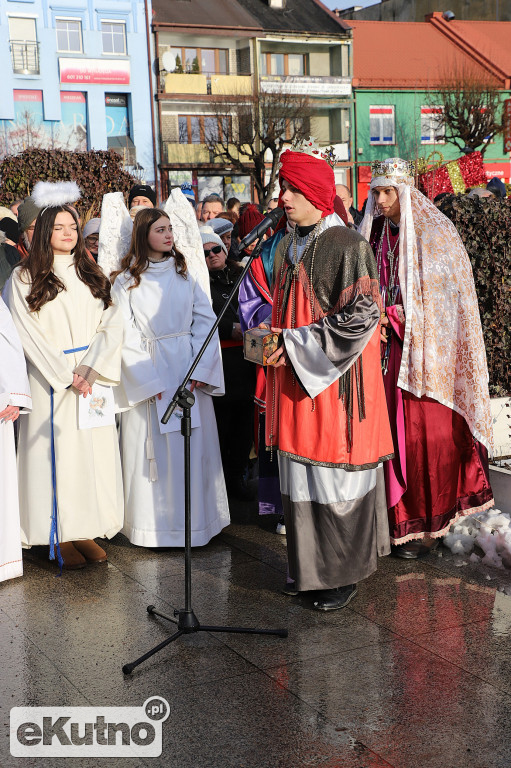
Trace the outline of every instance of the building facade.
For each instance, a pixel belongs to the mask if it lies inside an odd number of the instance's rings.
[[[185,3],[175,0],[153,0],[155,13],[153,22],[158,78],[157,98],[160,139],[160,163],[163,198],[171,187],[186,181],[193,183],[197,199],[202,199],[207,193],[217,192],[226,198],[234,195],[243,201],[253,199],[249,174],[233,173],[228,164],[217,159],[209,150],[206,138],[223,131],[238,135],[240,128],[240,104],[256,94],[274,94],[277,104],[280,93],[310,97],[309,131],[321,145],[335,145],[341,162],[336,172],[340,181],[345,181],[351,165],[350,139],[351,93],[351,31],[315,0],[221,0],[213,4],[205,0],[195,0]]]
[[[14,154],[31,147],[74,150],[113,149],[123,157],[124,165],[148,181],[154,181],[155,156],[151,118],[151,91],[149,75],[148,34],[149,3],[138,0],[129,3],[122,0],[69,0],[53,2],[46,0],[0,0],[0,48],[5,52],[0,91],[0,155]]]
[[[444,79],[460,73],[459,88],[463,87],[463,72],[487,81],[499,88],[501,104],[510,95],[511,59],[506,41],[511,33],[511,23],[456,21],[447,22],[440,13],[434,13],[424,23],[352,21],[354,56],[353,89],[354,93],[355,165],[357,205],[361,206],[367,196],[372,161],[398,156],[410,160],[422,159],[429,164],[454,160],[462,154],[460,148],[446,141],[441,123],[438,90]],[[504,137],[500,135],[486,145],[484,152],[485,169],[488,177],[497,176],[506,182],[510,181],[510,154],[504,151]]]

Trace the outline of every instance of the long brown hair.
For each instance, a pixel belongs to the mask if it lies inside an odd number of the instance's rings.
[[[76,210],[68,205],[44,208],[39,214],[36,220],[32,242],[28,255],[21,263],[21,276],[28,272],[31,288],[27,298],[27,302],[32,312],[37,312],[48,302],[54,300],[59,293],[66,290],[66,286],[53,271],[54,255],[51,242],[55,220],[58,213],[67,212],[71,214],[77,226],[78,239],[74,251],[74,261],[76,273],[79,279],[88,286],[93,296],[103,301],[105,309],[112,304],[110,293],[110,283],[99,267],[87,254],[77,215]]]
[[[162,217],[169,219],[168,215],[163,210],[154,208],[146,208],[136,213],[129,250],[126,256],[122,259],[120,269],[110,275],[112,283],[121,272],[128,272],[134,278],[129,290],[140,285],[142,273],[147,270],[150,263],[148,256],[148,236],[151,226]],[[176,265],[176,272],[186,280],[187,274],[187,265],[184,255],[178,251],[175,246],[169,255],[174,257]]]

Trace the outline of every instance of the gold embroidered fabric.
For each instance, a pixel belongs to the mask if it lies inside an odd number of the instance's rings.
[[[460,237],[452,222],[437,209],[432,202],[415,188],[411,179],[397,181],[375,177],[370,186],[394,186],[398,191],[401,211],[399,245],[399,276],[406,322],[402,358],[397,385],[418,397],[428,396],[461,414],[465,419],[474,438],[493,451],[493,440],[486,357],[474,280],[469,259]],[[365,216],[358,230],[369,241],[374,216],[379,214],[370,190]]]

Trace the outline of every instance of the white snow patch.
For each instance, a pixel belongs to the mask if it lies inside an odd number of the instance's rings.
[[[511,568],[511,516],[498,509],[492,509],[485,512],[465,517],[455,523],[444,538],[443,543],[455,554],[466,556],[469,555],[469,561],[473,563],[480,563],[497,568]],[[473,550],[476,545],[485,554],[482,558]],[[465,560],[458,565],[466,565]]]

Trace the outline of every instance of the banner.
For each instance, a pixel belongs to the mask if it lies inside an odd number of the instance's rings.
[[[93,84],[115,84],[130,85],[130,64],[129,60],[100,59],[89,59],[59,58],[60,83],[78,84],[82,83]]]
[[[14,120],[0,120],[0,157],[10,154],[16,154],[30,148],[53,149],[60,149],[74,151],[87,151],[87,107],[85,94],[81,92],[61,92],[61,121],[44,121],[42,90],[13,90],[15,113]]]

